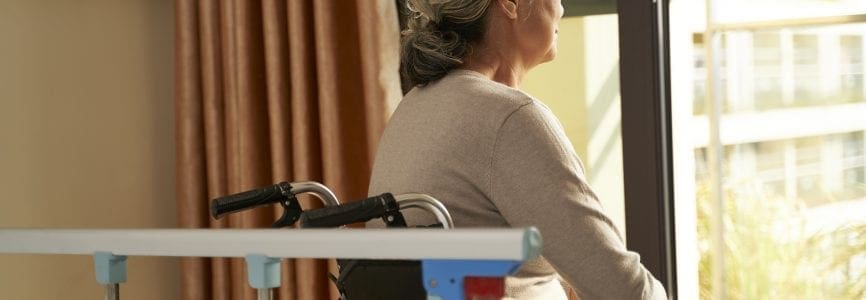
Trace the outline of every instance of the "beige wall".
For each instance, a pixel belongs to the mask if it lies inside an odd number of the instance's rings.
[[[173,0],[104,0],[58,1],[0,0],[0,227],[101,228],[146,228],[175,226],[173,112]],[[103,290],[96,282],[91,258],[87,256],[0,255],[0,299],[100,299]],[[178,294],[178,269],[176,259],[131,257],[129,261],[128,283],[121,286],[123,299],[175,299]]]
[[[595,16],[564,18],[560,25],[557,57],[553,62],[541,65],[529,73],[521,88],[546,103],[560,120],[575,149],[585,166],[588,180],[598,195],[606,210],[620,231],[624,232],[624,201],[619,80],[618,24],[616,15],[599,15]]]

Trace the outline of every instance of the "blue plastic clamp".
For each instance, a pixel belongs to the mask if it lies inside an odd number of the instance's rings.
[[[118,284],[127,281],[127,256],[115,255],[109,252],[95,252],[93,255],[97,281],[102,284]]]
[[[245,257],[247,268],[248,280],[251,287],[258,289],[266,289],[279,287],[280,285],[281,274],[280,269],[280,259],[268,257],[264,255],[256,254],[250,254]]]
[[[464,278],[469,276],[490,277],[504,277],[515,272],[522,263],[522,261],[501,260],[422,260],[422,270],[424,285],[429,299],[456,300],[460,300],[464,299]]]

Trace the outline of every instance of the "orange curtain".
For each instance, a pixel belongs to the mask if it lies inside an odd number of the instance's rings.
[[[176,0],[176,91],[177,191],[179,224],[185,228],[266,228],[281,213],[275,209],[258,209],[236,214],[215,222],[208,214],[209,199],[281,181],[317,181],[329,186],[342,201],[365,197],[375,146],[386,121],[386,102],[400,96],[397,11],[393,0],[366,0],[348,1],[326,0],[230,0],[214,1]],[[182,299],[254,299],[255,294],[246,281],[245,266],[242,259],[206,258],[187,258],[181,262]],[[282,283],[276,295],[279,299],[336,299],[338,295],[325,276],[334,263],[322,260],[294,259],[283,262]],[[320,207],[318,200],[303,198],[303,208]]]

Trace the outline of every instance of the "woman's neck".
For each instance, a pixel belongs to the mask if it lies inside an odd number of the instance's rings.
[[[521,62],[516,53],[508,53],[505,51],[489,51],[490,47],[477,47],[473,54],[465,58],[463,63],[459,68],[475,71],[485,76],[491,80],[514,88],[518,88],[528,70]]]

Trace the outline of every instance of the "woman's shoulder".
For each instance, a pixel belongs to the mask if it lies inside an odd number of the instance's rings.
[[[398,106],[389,123],[400,125],[420,123],[424,123],[423,127],[434,127],[440,130],[447,128],[457,130],[470,130],[481,136],[489,134],[493,137],[505,121],[520,110],[525,110],[527,106],[536,106],[539,102],[529,95],[519,90],[492,81],[479,74],[474,74],[467,71],[457,71],[424,86],[416,87],[406,95]]]
[[[452,71],[440,80],[431,83],[424,87],[418,88],[414,92],[425,94],[458,104],[464,104],[470,106],[479,106],[494,109],[516,110],[520,107],[535,102],[534,98],[522,91],[491,80],[476,72],[468,70],[458,69]]]

